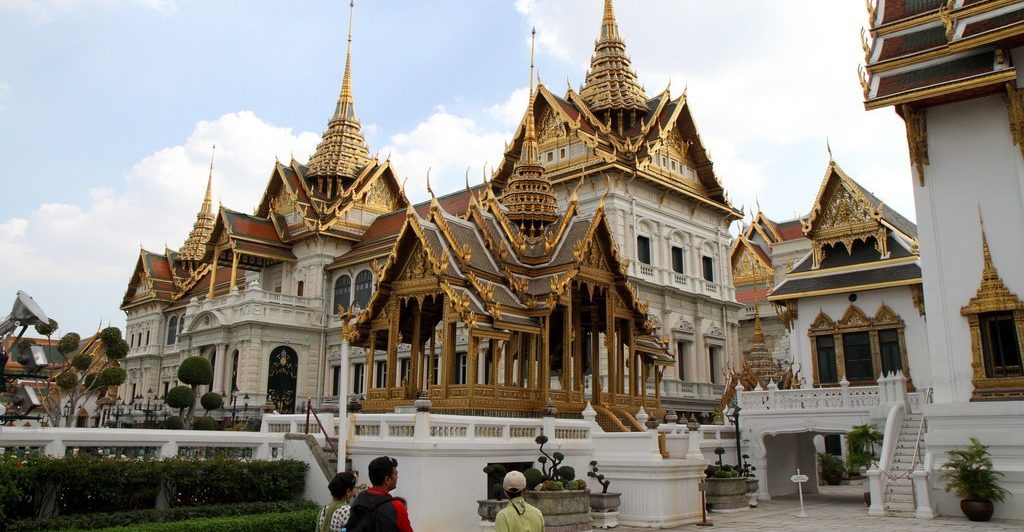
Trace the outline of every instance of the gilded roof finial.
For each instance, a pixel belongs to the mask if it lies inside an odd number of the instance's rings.
[[[644,114],[648,113],[647,97],[637,79],[636,73],[632,70],[630,60],[626,53],[625,43],[619,35],[612,0],[605,0],[604,11],[600,33],[591,62],[591,66],[580,94],[593,112],[618,110],[639,112]]]
[[[601,38],[618,38],[618,30],[614,12],[613,1],[611,0],[605,0],[601,34]]]
[[[370,163],[370,155],[361,131],[361,126],[354,109],[354,99],[351,80],[351,59],[354,0],[350,0],[350,10],[345,64],[341,90],[337,102],[335,111],[328,123],[328,127],[314,153],[309,160],[307,174],[312,177],[319,176],[352,176],[361,168]]]
[[[215,222],[215,217],[212,211],[212,183],[215,143],[211,150],[211,159],[207,186],[204,199],[192,230],[180,250],[181,260],[186,261],[200,261],[205,254],[207,244],[212,233]]]
[[[830,142],[828,137],[826,137],[826,145],[830,163],[834,161],[832,151],[830,146]]]
[[[992,280],[998,278],[998,272],[993,262],[991,255],[986,233],[980,204],[978,204],[978,214],[982,240],[983,260],[983,280]]]
[[[431,167],[428,167],[426,174],[426,188],[432,199],[436,199],[436,197],[430,185],[430,177]]]

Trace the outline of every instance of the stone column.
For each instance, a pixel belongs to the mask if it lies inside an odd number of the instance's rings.
[[[347,402],[348,393],[351,389],[348,383],[348,370],[350,362],[351,347],[348,340],[343,333],[340,351],[340,364],[338,369],[339,375],[338,379],[339,387],[338,406],[339,410],[337,427],[338,431],[337,451],[338,449],[337,472],[343,472],[345,467],[346,446],[349,426],[347,418]]]

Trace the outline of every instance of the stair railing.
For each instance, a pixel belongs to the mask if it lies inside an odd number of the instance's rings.
[[[320,432],[324,437],[336,459],[338,456],[338,452],[335,445],[320,419],[316,411],[312,406],[311,400],[307,400],[306,411],[306,415],[304,433],[309,435],[310,423],[310,415],[315,420]],[[340,422],[344,420],[339,420]]]
[[[912,471],[917,468],[919,462],[921,442],[926,425],[926,419],[922,412],[916,441],[915,444],[915,449],[912,462],[910,469]],[[933,388],[928,387],[922,395],[922,405],[930,403],[933,389]]]

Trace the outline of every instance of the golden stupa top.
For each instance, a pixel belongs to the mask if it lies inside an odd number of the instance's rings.
[[[508,208],[507,216],[528,233],[536,234],[557,218],[556,211],[557,201],[550,183],[544,175],[544,169],[541,163],[535,127],[534,109],[536,94],[533,85],[533,45],[531,46],[530,85],[530,96],[526,113],[524,138],[519,158],[500,201]]]
[[[619,34],[614,12],[612,0],[605,0],[604,12],[600,36],[595,45],[595,49],[585,83],[579,94],[593,112],[612,110],[621,110],[647,112],[647,97],[637,78],[625,49],[625,43]]]
[[[215,225],[215,216],[212,211],[212,188],[213,156],[211,152],[211,160],[207,187],[204,199],[193,228],[180,250],[180,260],[187,261],[200,261],[206,253],[206,247]]]
[[[334,114],[328,123],[328,127],[307,166],[307,176],[353,176],[371,160],[366,143],[361,131],[361,126],[354,109],[354,100],[351,83],[352,12],[354,5],[354,0],[350,4],[350,12],[346,59],[341,89]]]

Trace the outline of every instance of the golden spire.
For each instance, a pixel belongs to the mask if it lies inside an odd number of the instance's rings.
[[[647,104],[647,97],[640,85],[635,74],[631,69],[631,63],[625,49],[625,43],[620,36],[616,22],[612,0],[605,0],[604,13],[599,38],[596,43],[590,69],[580,95],[589,104],[591,112],[610,111],[636,111],[644,114],[648,111]]]
[[[215,220],[212,210],[212,182],[215,145],[213,145],[207,186],[204,199],[193,228],[180,250],[180,259],[184,261],[200,261],[205,254],[207,244],[214,228]]]
[[[519,159],[514,166],[513,173],[502,195],[502,202],[509,210],[507,217],[514,221],[525,234],[532,236],[539,236],[547,225],[557,218],[555,211],[557,202],[550,183],[544,175],[544,169],[541,163],[536,135],[533,110],[536,99],[536,93],[534,89],[534,53],[536,29],[531,32],[531,56],[530,65],[529,100],[525,118],[525,131]]]
[[[984,222],[979,204],[978,208],[979,212],[979,222],[982,240],[983,260],[983,281],[992,281],[999,280],[999,274],[993,262],[984,226]]]
[[[320,143],[308,163],[307,175],[312,177],[341,176],[352,177],[360,169],[370,162],[370,157],[366,143],[361,131],[361,126],[354,109],[354,100],[351,83],[351,65],[352,23],[354,8],[354,0],[350,0],[349,20],[346,59],[341,90],[337,101],[336,108]]]

